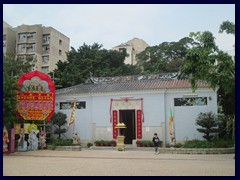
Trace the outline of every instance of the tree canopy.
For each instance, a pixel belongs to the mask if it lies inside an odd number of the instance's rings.
[[[126,51],[119,51],[102,49],[102,45],[95,43],[92,45],[88,45],[84,44],[76,51],[73,47],[67,54],[67,61],[64,62],[60,61],[57,64],[57,69],[50,73],[53,77],[54,72],[54,78],[56,78],[55,83],[56,84],[62,85],[62,87],[67,87],[82,83],[89,79],[91,73],[96,77],[116,76],[123,75],[129,75],[138,74],[139,70],[133,65],[128,65],[124,64],[124,60],[127,55]]]
[[[84,44],[77,49],[71,48],[67,55],[67,61],[64,62],[60,61],[57,64],[57,69],[50,73],[55,78],[55,84],[67,87],[83,83],[92,75],[97,77],[116,76],[147,74],[156,74],[174,72],[181,72],[182,77],[188,77],[192,85],[193,91],[197,88],[196,83],[200,80],[208,82],[213,89],[218,89],[218,94],[220,105],[222,105],[225,113],[228,114],[233,114],[235,111],[235,64],[231,56],[219,49],[215,42],[215,38],[212,33],[208,31],[202,32],[194,32],[190,33],[189,37],[185,37],[176,42],[164,42],[156,46],[148,47],[143,51],[136,55],[137,63],[136,65],[128,65],[124,64],[124,59],[129,55],[124,51],[116,51],[103,49],[102,46],[96,43],[89,45]],[[233,22],[225,21],[220,25],[219,32],[221,33],[225,31],[230,34],[235,34],[235,26]]]
[[[194,40],[193,46],[188,50],[184,64],[181,69],[181,74],[189,77],[191,83],[194,91],[197,88],[196,83],[198,80],[202,80],[208,82],[213,89],[219,88],[219,95],[223,97],[229,96],[234,97],[231,100],[230,104],[225,104],[229,101],[226,98],[222,103],[225,109],[227,106],[232,106],[235,98],[235,64],[231,56],[221,50],[220,51],[215,42],[215,39],[212,33],[208,31],[202,32],[190,33],[190,37]],[[231,114],[235,111],[226,112],[226,108],[224,113]],[[232,111],[235,107],[231,107]]]
[[[219,33],[223,33],[224,31],[228,34],[232,34],[235,35],[235,24],[233,22],[227,21],[223,21],[225,22],[221,22],[223,23],[221,24],[219,29]]]
[[[5,54],[3,57],[3,123],[8,127],[6,128],[11,128],[12,124],[13,123],[18,121],[18,117],[16,116],[17,106],[17,100],[16,93],[18,89],[17,81],[20,76],[25,73],[31,70],[32,65],[30,60],[24,61],[18,58],[15,58],[15,55]]]
[[[54,134],[57,134],[58,135],[58,139],[61,139],[61,134],[65,133],[66,132],[66,128],[60,128],[63,126],[67,123],[66,118],[67,118],[66,114],[65,114],[61,112],[56,112],[58,113],[54,113],[51,119],[51,123],[55,126],[57,126],[55,130],[54,129]]]
[[[208,113],[200,113],[197,118],[196,121],[196,125],[201,126],[201,128],[197,128],[197,129],[199,132],[204,134],[203,137],[204,138],[208,141],[210,141],[214,136],[213,134],[218,132],[218,127],[217,129],[218,121],[217,117],[214,113],[210,112],[206,112]]]
[[[143,69],[143,74],[155,74],[173,72],[178,72],[184,61],[188,49],[192,43],[192,39],[188,37],[184,37],[177,42],[164,42],[156,46],[149,47],[147,48],[142,52],[138,54],[137,55],[137,66],[142,67]]]

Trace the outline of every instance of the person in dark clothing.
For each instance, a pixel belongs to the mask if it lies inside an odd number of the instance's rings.
[[[160,140],[158,136],[157,137],[157,133],[154,133],[154,136],[152,140],[154,144],[155,152],[155,154],[159,154],[158,149],[159,143],[160,145]]]

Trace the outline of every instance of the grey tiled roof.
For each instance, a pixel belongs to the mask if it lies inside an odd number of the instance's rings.
[[[163,89],[174,89],[191,88],[191,85],[187,79],[182,79],[172,78],[174,79],[168,78],[163,79],[159,78],[153,79],[148,79],[144,78],[139,80],[140,79],[129,78],[127,78],[131,80],[122,80],[118,81],[114,80],[114,77],[109,80],[110,81],[104,80],[106,81],[100,81],[96,82],[92,81],[92,83],[87,83],[74,86],[57,90],[55,94],[82,94],[112,92],[134,91],[154,90]],[[197,84],[198,88],[209,88],[209,84],[205,82],[198,82]]]

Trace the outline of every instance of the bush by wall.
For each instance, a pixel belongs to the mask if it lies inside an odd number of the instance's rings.
[[[182,148],[227,148],[234,147],[234,140],[217,139],[216,140],[206,141],[198,140],[194,140],[188,141],[183,144]]]
[[[116,146],[116,144],[117,144],[115,140],[110,140],[112,141],[106,140],[97,140],[94,142],[95,146]]]

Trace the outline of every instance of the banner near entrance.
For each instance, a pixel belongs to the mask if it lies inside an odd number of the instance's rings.
[[[27,73],[22,75],[18,81],[18,83],[20,86],[20,90],[17,94],[17,106],[18,114],[25,120],[45,120],[50,121],[51,118],[54,113],[55,107],[55,86],[53,82],[51,80],[49,76],[39,71],[33,71],[29,73]]]
[[[76,99],[74,99],[72,110],[71,116],[68,124],[67,129],[69,129],[70,125],[74,123],[75,119],[76,103]],[[73,127],[73,131],[74,133],[74,129]]]
[[[113,112],[113,138],[117,138],[118,134],[118,129],[117,131],[116,126],[118,122],[118,112],[119,111],[115,110]]]
[[[140,139],[142,138],[142,111],[141,110],[137,110],[137,138]]]

